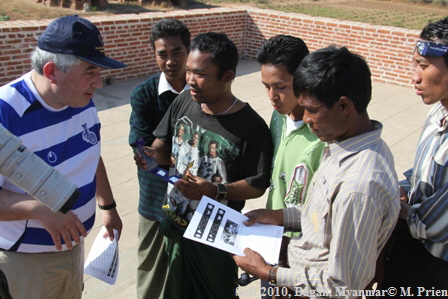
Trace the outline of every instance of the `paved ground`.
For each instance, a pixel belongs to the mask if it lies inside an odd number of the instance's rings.
[[[124,225],[122,236],[119,244],[120,248],[120,265],[117,282],[112,286],[87,275],[85,277],[85,289],[83,298],[92,299],[136,298],[135,284],[136,280],[136,259],[138,215],[137,209],[138,203],[138,185],[133,157],[127,140],[129,129],[129,118],[131,110],[129,103],[130,93],[134,87],[146,79],[142,78],[124,82],[105,87],[97,92],[94,98],[102,124],[102,155],[105,162],[111,184]],[[384,125],[383,137],[390,147],[395,157],[396,168],[400,178],[402,172],[412,166],[413,156],[423,122],[430,107],[423,105],[412,88],[374,83],[373,98],[368,110],[371,118],[381,121]],[[234,95],[249,103],[268,123],[272,110],[261,81],[258,64],[254,61],[242,60],[239,65],[236,78],[233,87]],[[240,293],[242,299],[259,298],[257,291],[259,282],[255,282],[241,289]],[[90,250],[91,245],[101,226],[101,220],[98,216],[94,228],[86,241],[86,253]],[[265,207],[266,195],[260,198],[248,201],[246,205],[246,209]]]

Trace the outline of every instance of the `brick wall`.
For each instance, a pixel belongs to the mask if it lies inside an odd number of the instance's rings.
[[[394,27],[378,26],[357,22],[341,21],[328,18],[311,17],[307,15],[280,12],[271,10],[253,9],[247,8],[248,20],[246,36],[247,36],[245,53],[246,57],[255,57],[257,49],[261,46],[262,39],[271,37],[277,34],[288,34],[297,36],[303,39],[311,51],[334,44],[338,46],[344,46],[361,55],[366,59],[370,67],[374,79],[378,81],[403,85],[408,85],[412,74],[411,55],[420,31],[403,29]]]
[[[313,50],[333,44],[340,46],[346,46],[353,51],[364,56],[370,65],[374,79],[382,82],[408,85],[412,73],[410,59],[414,44],[420,32],[392,27],[376,26],[354,22],[340,21],[333,19],[312,17],[304,15],[245,7],[238,8],[221,8],[169,11],[165,13],[160,12],[123,15],[89,17],[99,28],[102,33],[108,55],[127,64],[127,68],[119,70],[103,70],[104,78],[113,78],[115,82],[140,77],[145,77],[157,72],[154,56],[149,43],[149,35],[151,26],[160,19],[170,17],[180,19],[189,27],[193,37],[200,33],[209,31],[224,32],[234,41],[240,52],[242,58],[254,59],[258,50],[265,39],[280,33],[299,36],[305,41],[311,50]],[[0,86],[30,70],[30,53],[36,44],[37,38],[43,31],[51,20],[42,20],[38,21],[9,21],[0,23]]]

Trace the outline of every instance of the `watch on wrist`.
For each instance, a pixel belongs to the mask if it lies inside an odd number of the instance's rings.
[[[104,210],[109,210],[113,209],[117,207],[115,200],[114,201],[112,204],[106,205],[103,206],[103,205],[98,204],[99,209]]]
[[[269,285],[273,286],[277,286],[277,276],[278,266],[275,266],[270,269],[268,273],[268,281]]]
[[[215,200],[219,201],[219,202],[225,199],[227,194],[227,187],[223,184],[219,184],[218,182],[217,187],[217,193],[215,197]]]

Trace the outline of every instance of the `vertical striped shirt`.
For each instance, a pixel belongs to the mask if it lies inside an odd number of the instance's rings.
[[[279,268],[277,280],[279,285],[284,286],[301,291],[303,296],[315,295],[319,297],[354,297],[343,292],[344,288],[348,290],[363,290],[374,276],[377,257],[390,235],[397,220],[400,207],[398,183],[392,155],[388,147],[381,138],[382,124],[373,121],[374,130],[336,143],[330,143],[325,148],[321,164],[314,176],[309,188],[307,200],[304,205],[293,208],[284,209],[284,228],[301,228],[303,233],[301,238],[294,237],[288,248],[288,260],[291,268]]]
[[[430,111],[426,120],[418,145],[411,178],[411,190],[409,194],[409,200],[411,207],[408,216],[408,225],[411,233],[414,238],[421,240],[429,252],[436,257],[448,261],[448,124],[447,120],[448,116],[448,110],[439,103]]]

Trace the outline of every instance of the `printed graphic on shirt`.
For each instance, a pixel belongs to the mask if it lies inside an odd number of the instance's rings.
[[[227,183],[228,181],[226,168],[234,162],[239,153],[239,148],[223,137],[213,132],[204,129],[199,126],[194,126],[188,118],[184,117],[179,120],[174,129],[174,133],[170,169],[170,175],[179,175],[183,176],[189,171],[194,175],[215,183]],[[183,227],[187,226],[191,218],[199,203],[199,200],[190,200],[186,198],[176,189],[169,185],[168,190],[163,209],[174,222]],[[222,203],[226,204],[228,202],[224,201]]]
[[[57,161],[57,156],[53,151],[49,151],[47,155],[47,160],[49,163],[50,164],[56,163]]]
[[[87,124],[85,122],[82,126],[84,131],[82,134],[82,139],[87,142],[93,145],[95,145],[97,142],[97,137],[95,133],[89,130],[89,128],[87,128]]]
[[[304,186],[306,186],[308,178],[308,174],[309,170],[305,164],[300,164],[295,166],[288,188],[285,198],[285,203],[287,207],[291,207],[296,206],[302,203],[303,201],[304,190]]]

